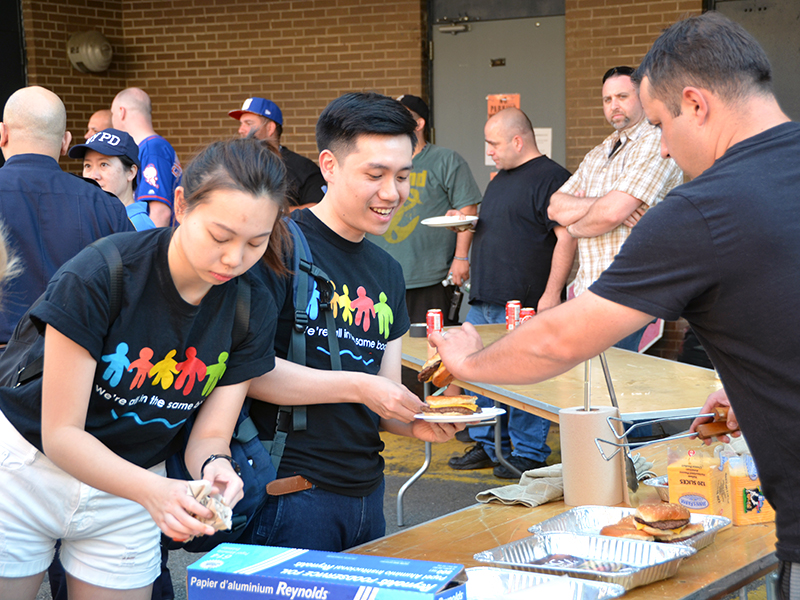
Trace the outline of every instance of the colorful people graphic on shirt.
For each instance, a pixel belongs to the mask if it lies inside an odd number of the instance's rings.
[[[176,367],[178,362],[173,359],[177,351],[172,349],[166,356],[166,357],[154,365],[150,370],[148,374],[152,377],[151,385],[155,386],[160,383],[162,388],[166,390],[173,384],[174,376],[178,374]]]
[[[204,387],[202,394],[204,396],[208,396],[214,388],[225,372],[227,367],[226,362],[229,356],[228,352],[221,352],[218,358],[218,363],[207,367],[206,372],[208,379]]]
[[[131,363],[128,368],[129,371],[136,369],[136,374],[130,386],[131,391],[135,387],[140,388],[146,380],[146,377],[153,365],[150,361],[154,354],[152,349],[148,347],[143,347],[139,353],[139,358]]]
[[[348,286],[345,283],[342,287],[344,293],[338,297],[338,303],[342,310],[342,317],[345,323],[352,324],[353,320],[351,301],[349,294]]]
[[[355,325],[357,326],[361,325],[366,333],[369,330],[370,322],[370,313],[374,318],[375,314],[374,303],[366,294],[366,289],[362,286],[357,287],[357,298],[351,301],[351,307],[356,308]]]
[[[379,326],[379,333],[384,335],[385,339],[389,337],[391,324],[393,323],[393,312],[387,301],[387,295],[382,291],[379,296],[379,303],[375,304],[375,313],[376,313]]]
[[[115,354],[101,356],[101,360],[109,363],[102,377],[104,380],[109,381],[110,386],[115,386],[119,384],[123,374],[127,369],[130,363],[127,357],[128,347],[126,343],[122,342],[117,345]]]
[[[176,365],[177,369],[180,373],[175,384],[175,388],[179,389],[183,388],[183,395],[185,396],[190,394],[193,388],[195,381],[200,381],[204,379],[206,375],[206,365],[196,357],[197,351],[195,347],[188,347],[186,350],[186,360]]]

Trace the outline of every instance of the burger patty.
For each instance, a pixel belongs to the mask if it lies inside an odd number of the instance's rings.
[[[461,406],[447,406],[445,407],[439,407],[435,408],[427,407],[423,409],[423,413],[451,414],[453,413],[470,415],[475,413],[475,411],[471,409]]]
[[[688,524],[688,519],[672,520],[665,520],[661,521],[647,522],[636,516],[635,520],[639,523],[656,529],[665,530],[676,529],[684,526]]]

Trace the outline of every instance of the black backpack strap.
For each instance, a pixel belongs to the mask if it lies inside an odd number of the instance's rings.
[[[109,268],[109,326],[118,318],[121,309],[123,289],[124,271],[122,260],[118,247],[108,238],[100,238],[89,245],[100,253]],[[44,356],[42,354],[20,369],[16,386],[21,386],[41,376],[43,369]],[[44,294],[42,294],[33,306],[42,301]]]
[[[249,281],[244,275],[236,279],[237,289],[237,298],[234,322],[232,333],[232,342],[231,349],[235,348],[244,341],[248,332],[251,308],[251,289]]]

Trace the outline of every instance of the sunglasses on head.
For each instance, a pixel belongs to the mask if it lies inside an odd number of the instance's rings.
[[[605,73],[602,79],[602,83],[605,83],[608,78],[615,76],[631,76],[635,70],[634,68],[627,66],[618,66],[610,69]]]

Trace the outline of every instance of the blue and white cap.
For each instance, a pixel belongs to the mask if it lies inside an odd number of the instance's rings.
[[[265,117],[273,121],[282,126],[283,122],[281,110],[275,103],[270,100],[258,97],[252,97],[245,100],[241,109],[231,111],[227,114],[238,121],[243,113],[248,112]]]

